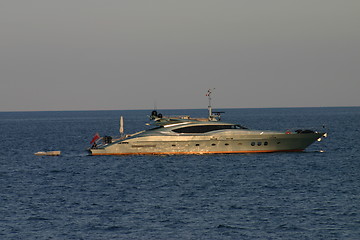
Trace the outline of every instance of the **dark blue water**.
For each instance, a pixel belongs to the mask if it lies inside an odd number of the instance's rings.
[[[301,109],[226,109],[223,120],[240,124],[257,129],[292,130],[300,128],[322,129],[324,125],[329,134],[328,138],[309,147],[306,152],[299,153],[163,156],[88,156],[85,150],[96,131],[103,135],[117,135],[120,114],[125,117],[125,132],[131,133],[145,128],[147,111],[42,112],[0,113],[1,145],[0,164],[0,239],[360,239],[360,108],[305,108]],[[172,111],[162,111],[163,115],[190,113],[193,117],[206,115],[206,110]],[[45,150],[62,150],[62,155],[58,157],[37,157],[32,154]]]

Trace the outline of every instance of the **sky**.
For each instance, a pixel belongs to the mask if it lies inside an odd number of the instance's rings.
[[[207,108],[208,100],[205,94],[209,88],[215,88],[213,95],[213,107],[220,108],[326,107],[333,106],[360,106],[360,0],[165,0],[0,0],[0,111],[105,110],[150,109],[176,109]]]

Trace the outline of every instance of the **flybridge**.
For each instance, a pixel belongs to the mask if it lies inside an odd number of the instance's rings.
[[[209,103],[208,108],[208,118],[192,118],[189,116],[181,116],[169,117],[165,117],[160,113],[159,113],[155,110],[152,111],[150,118],[150,120],[153,120],[158,123],[161,122],[167,122],[184,120],[203,121],[220,121],[221,119],[221,114],[225,112],[219,111],[213,111],[212,108],[211,102],[212,98],[211,97],[212,91],[216,89],[214,87],[213,89],[209,89],[206,95],[208,98]],[[164,125],[162,124],[157,124],[160,125]]]

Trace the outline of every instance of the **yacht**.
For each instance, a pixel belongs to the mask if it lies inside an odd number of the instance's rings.
[[[116,138],[110,137],[105,137],[101,138],[97,136],[92,140],[93,145],[89,150],[91,155],[121,155],[158,154],[221,154],[244,153],[296,152],[303,151],[310,145],[316,141],[326,137],[326,133],[309,130],[297,130],[293,132],[287,131],[272,131],[252,130],[238,124],[226,123],[221,121],[221,112],[213,112],[211,106],[211,91],[209,90],[207,96],[209,97],[208,118],[202,119],[192,118],[188,116],[172,117],[166,117],[154,110],[149,118],[153,121],[154,128]]]

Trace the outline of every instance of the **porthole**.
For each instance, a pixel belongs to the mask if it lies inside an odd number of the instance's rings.
[[[251,146],[255,146],[255,142],[251,142]]]
[[[217,144],[214,143],[210,145],[214,146]]]
[[[267,146],[268,144],[268,142],[264,142],[264,146]]]
[[[262,145],[262,142],[258,142],[257,145],[260,146]]]
[[[225,146],[228,146],[230,144],[226,143],[225,142]]]
[[[172,143],[172,147],[175,147],[177,145],[173,144]]]
[[[200,146],[200,144],[195,144],[195,146]]]

